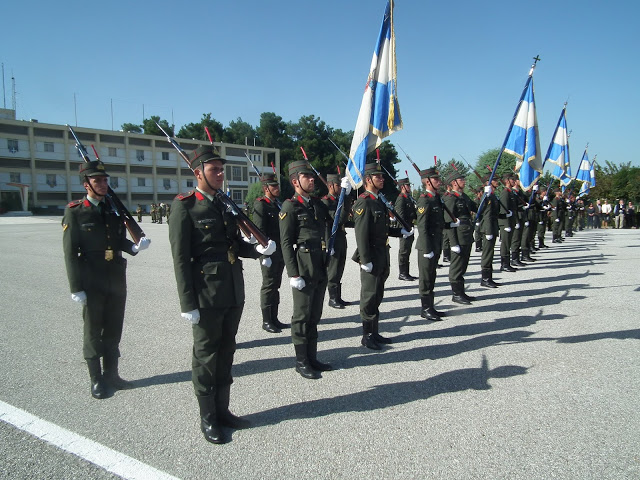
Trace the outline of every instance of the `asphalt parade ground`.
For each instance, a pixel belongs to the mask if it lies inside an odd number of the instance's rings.
[[[115,478],[246,479],[426,479],[638,479],[640,475],[640,230],[585,230],[557,244],[535,254],[536,262],[514,273],[494,273],[502,288],[480,288],[479,253],[473,253],[466,277],[468,294],[479,297],[470,307],[452,304],[446,266],[438,270],[435,307],[448,313],[443,322],[428,322],[420,317],[417,282],[398,281],[397,239],[391,239],[392,266],[381,310],[380,332],[395,342],[378,353],[361,348],[358,304],[339,310],[325,306],[319,333],[319,358],[337,369],[312,382],[296,374],[289,330],[274,335],[262,331],[259,304],[260,273],[258,260],[244,260],[247,299],[238,335],[231,400],[231,411],[252,420],[253,428],[231,432],[231,442],[223,446],[206,443],[199,429],[198,409],[190,380],[191,328],[180,316],[166,225],[150,224],[147,216],[141,226],[152,240],[151,248],[129,259],[127,310],[122,344],[121,375],[137,386],[100,401],[90,398],[88,372],[81,353],[82,331],[81,307],[71,301],[62,254],[60,217],[0,218],[1,314],[0,357],[0,478],[21,479]],[[348,259],[343,282],[343,299],[357,302],[360,284],[358,266]],[[286,274],[281,291],[280,320],[287,322],[293,305]],[[410,274],[417,276],[416,251],[412,252]],[[349,258],[356,246],[349,232]]]

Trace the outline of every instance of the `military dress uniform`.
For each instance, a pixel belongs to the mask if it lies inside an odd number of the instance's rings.
[[[245,292],[241,257],[258,258],[259,254],[252,245],[242,240],[236,219],[218,197],[197,189],[176,196],[172,204],[172,213],[169,220],[169,235],[181,312],[199,311],[199,321],[193,325],[192,382],[200,408],[201,418],[201,428],[207,440],[216,443],[224,443],[224,439],[218,430],[219,425],[240,428],[247,426],[246,422],[232,415],[229,411],[230,386],[233,381],[231,371],[236,345],[235,339],[245,301]],[[212,146],[201,146],[190,154],[191,165],[195,170],[208,161],[216,160],[225,161]]]
[[[377,350],[381,349],[380,345],[392,342],[379,334],[379,307],[384,296],[384,285],[390,272],[389,236],[402,237],[401,228],[391,227],[387,208],[377,194],[367,191],[358,197],[353,207],[354,215],[354,225],[357,247],[352,259],[362,266],[371,263],[372,267],[371,273],[360,269],[361,288],[360,297],[360,314],[363,325],[363,337],[361,343],[365,347]],[[376,163],[365,164],[364,175],[381,174],[381,167]]]
[[[127,292],[126,277],[127,260],[121,254],[137,255],[137,251],[133,242],[126,238],[126,227],[108,203],[91,198],[87,195],[84,199],[71,202],[66,207],[62,221],[64,258],[71,293],[86,292],[86,302],[83,306],[83,355],[87,363],[91,380],[93,398],[106,398],[109,384],[116,389],[131,388],[131,384],[120,379],[117,371],[120,354],[119,345],[122,335]],[[101,161],[94,161],[79,165],[80,174],[87,177],[108,176]],[[104,371],[99,363],[102,356]]]
[[[410,235],[405,238],[401,237],[399,241],[398,257],[399,275],[399,280],[412,281],[416,280],[416,277],[411,276],[409,272],[410,268],[410,256],[412,247],[414,240],[414,236]],[[401,191],[396,200],[395,205],[395,209],[399,216],[410,225],[413,225],[417,218],[416,205],[413,198]],[[398,187],[402,188],[403,185],[409,185],[409,178],[397,180]]]
[[[524,205],[526,204],[525,199],[518,185],[511,191],[515,199],[515,210],[513,210],[513,217],[515,217],[515,225],[512,231],[512,238],[510,247],[511,255],[511,264],[520,267],[526,266],[526,264],[521,261],[521,249],[525,218],[525,214]]]
[[[496,288],[500,285],[493,280],[493,263],[496,240],[500,231],[498,223],[498,217],[500,210],[500,204],[496,195],[492,192],[486,195],[486,200],[481,215],[478,230],[482,236],[481,273],[481,286],[492,288]]]
[[[465,193],[452,190],[445,200],[445,205],[455,218],[451,217],[449,213],[445,212],[445,232],[448,237],[451,248],[451,261],[449,269],[449,279],[453,294],[452,299],[455,303],[468,304],[475,298],[465,294],[464,275],[467,269],[473,244],[474,226],[472,213],[475,209],[475,204]],[[447,180],[448,185],[458,178],[465,178],[460,173],[454,173]],[[453,223],[457,218],[459,225],[455,227],[446,228],[448,223]],[[453,247],[459,246],[460,253],[454,252]]]
[[[551,207],[547,195],[543,195],[540,193],[536,199],[537,221],[537,225],[536,234],[538,238],[538,248],[549,248],[544,242],[544,240],[547,228],[547,224],[549,216],[549,211]]]
[[[331,220],[327,207],[318,199],[313,197],[308,198],[295,194],[292,198],[284,201],[279,216],[281,246],[288,277],[301,277],[306,284],[302,289],[292,288],[293,310],[291,325],[291,334],[296,356],[296,371],[306,378],[315,379],[321,377],[318,372],[330,370],[331,366],[317,361],[318,325],[322,316],[324,297],[327,285],[326,246]],[[312,175],[313,172],[305,161],[292,161],[289,166],[289,175],[305,174]]]
[[[329,256],[327,268],[328,282],[327,289],[330,297],[329,306],[341,309],[349,304],[342,299],[342,286],[341,281],[346,263],[347,245],[346,227],[353,227],[353,222],[349,220],[351,210],[352,200],[349,195],[345,195],[343,206],[341,211],[337,230],[334,239],[333,247],[334,251],[333,255]],[[327,208],[332,222],[334,221],[338,202],[339,199],[329,193],[321,199]],[[340,179],[338,175],[334,174],[329,174],[326,181],[340,184]]]
[[[550,201],[551,207],[552,235],[552,243],[561,243],[563,240],[561,234],[564,226],[566,205],[564,199],[561,195],[557,195]]]
[[[421,316],[431,321],[439,321],[444,314],[435,310],[434,303],[434,293],[438,262],[442,249],[442,242],[444,227],[444,211],[441,197],[437,192],[429,190],[427,186],[426,192],[422,194],[417,201],[417,226],[418,236],[415,247],[418,252],[419,286],[419,292],[421,299]],[[433,168],[420,171],[421,178],[435,178],[439,176],[436,170]]]
[[[270,256],[270,262],[263,256],[261,260],[262,285],[260,292],[260,303],[264,330],[273,333],[277,333],[288,326],[279,321],[278,314],[280,299],[279,289],[281,285],[284,263],[281,249],[277,249],[275,253]],[[281,209],[280,202],[276,199],[271,199],[265,195],[255,199],[253,218],[255,225],[272,240],[280,245],[279,213]],[[264,174],[261,181],[265,185],[279,185],[275,174]],[[265,263],[271,263],[267,267]]]
[[[499,196],[500,202],[500,211],[498,217],[498,221],[500,229],[500,241],[501,271],[514,272],[518,270],[511,266],[511,259],[512,255],[511,246],[513,234],[517,220],[516,213],[518,206],[518,201],[514,193],[511,188],[505,186]],[[512,178],[512,174],[507,174],[502,177],[506,180]]]

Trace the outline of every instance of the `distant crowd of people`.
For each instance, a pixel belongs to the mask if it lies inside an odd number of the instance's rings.
[[[586,228],[590,229],[603,228],[614,228],[618,229],[625,228],[637,228],[640,223],[640,214],[634,206],[632,201],[625,202],[624,198],[620,200],[614,207],[605,199],[603,204],[601,200],[597,200],[595,204],[591,201],[586,210]]]

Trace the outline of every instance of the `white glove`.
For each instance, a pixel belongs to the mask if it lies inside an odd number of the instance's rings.
[[[290,286],[299,290],[301,290],[306,287],[306,283],[303,277],[297,276],[299,277],[291,277],[290,280]]]
[[[132,251],[135,253],[139,252],[139,251],[147,249],[150,246],[151,240],[146,237],[142,237],[138,243],[132,247]]]
[[[511,217],[513,213],[510,209],[506,215],[507,218]]]
[[[518,223],[515,224],[515,229],[518,230],[516,229],[520,229],[520,224]]]
[[[559,223],[560,221],[559,217],[558,219],[557,217],[555,220],[556,223]]]
[[[488,185],[484,187],[484,191],[487,195],[491,194],[491,188],[493,188],[489,185]]]
[[[71,295],[71,299],[76,302],[81,304],[82,305],[86,305],[87,299],[86,293],[83,291],[78,291],[80,292],[72,293]]]
[[[346,176],[341,179],[341,188],[345,190],[345,195],[349,195],[351,192],[352,188],[351,183],[350,183],[348,178]]]
[[[485,235],[485,238],[489,241],[493,239],[495,237],[492,235]]]
[[[365,264],[361,264],[360,267],[362,270],[368,273],[371,273],[373,268],[373,266],[372,262],[369,262]]]
[[[510,233],[512,231],[511,227],[505,227],[505,232]]]
[[[530,224],[529,220],[528,222],[527,220],[524,224],[525,227],[528,227]]]
[[[434,252],[432,251],[426,254],[423,254],[423,257],[428,259],[432,259],[434,256]]]
[[[257,240],[253,234],[250,235],[250,237],[246,237],[246,236],[242,230],[241,229],[241,234],[242,238],[245,242],[250,244],[254,244],[258,243]]]
[[[458,228],[456,227],[460,226],[460,220],[458,219],[457,218],[455,222],[450,222],[450,227],[453,228]]]
[[[412,228],[410,231],[408,231],[403,228],[401,230],[402,237],[406,239],[407,238],[414,235],[414,232]]]
[[[458,245],[456,245],[451,247],[451,251],[457,254],[460,254],[461,252],[461,247]]]
[[[333,248],[331,248],[328,253],[329,253],[330,256],[334,256],[335,254],[335,249]]]
[[[476,222],[475,225],[476,227],[480,227],[480,222]]]
[[[538,183],[537,185],[536,183],[532,188],[532,190],[535,191],[533,192],[538,191],[539,187]]]
[[[193,325],[195,325],[199,323],[200,318],[200,314],[198,309],[195,309],[189,312],[182,312],[181,315],[182,318],[188,321]]]
[[[267,258],[263,258],[261,262],[261,265],[266,266],[264,267],[268,268],[272,265],[272,261],[270,257],[265,257]]]
[[[546,194],[543,198],[543,201],[548,201],[548,197]]]
[[[262,255],[268,256],[272,254],[276,251],[277,247],[275,242],[273,240],[269,240],[268,244],[265,248],[261,245],[257,245],[256,247],[256,251]],[[253,239],[253,234],[252,237]]]
[[[525,204],[523,207],[524,210],[528,210],[530,207],[530,205],[529,204]]]

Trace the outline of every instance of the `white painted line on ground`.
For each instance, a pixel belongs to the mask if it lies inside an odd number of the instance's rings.
[[[178,480],[177,478],[154,468],[126,455],[39,418],[27,412],[0,401],[0,420],[12,425],[20,430],[35,436],[59,448],[75,455],[112,473],[128,480]]]

